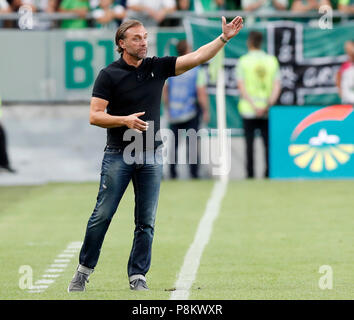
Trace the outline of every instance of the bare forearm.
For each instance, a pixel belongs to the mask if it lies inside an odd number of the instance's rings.
[[[196,52],[197,57],[198,65],[202,64],[208,61],[214,57],[225,45],[226,43],[225,44],[222,40],[221,41],[220,36],[215,39],[209,43],[199,48]],[[221,35],[225,40],[226,38],[222,33]]]
[[[146,12],[150,13],[152,10],[150,8],[140,5],[131,5],[133,6],[128,6],[128,9],[139,12]]]
[[[339,5],[339,10],[342,12],[350,13],[354,13],[354,5]]]
[[[96,19],[98,23],[104,24],[109,23],[114,17],[114,13],[111,11],[106,11],[102,17]]]
[[[95,125],[104,128],[109,128],[120,127],[126,125],[125,121],[127,117],[121,116],[114,116],[110,115],[105,112],[91,112],[90,115],[90,123],[91,125]]]
[[[165,108],[167,108],[169,103],[168,88],[168,87],[166,84],[163,89],[162,96],[163,101]]]
[[[271,106],[275,104],[278,99],[281,92],[281,85],[280,81],[276,81],[273,88],[271,95],[269,99],[269,106]]]
[[[176,11],[176,7],[168,7],[170,8],[166,8],[162,9],[162,13],[165,15],[171,14],[172,13]]]
[[[338,94],[341,98],[341,76],[339,72],[336,74],[336,85],[338,89]]]
[[[226,19],[223,15],[222,20],[222,35],[193,52],[177,58],[176,63],[176,75],[179,75],[197,66],[206,62],[212,58],[224,47],[228,40],[236,36],[243,26],[243,19],[238,16],[233,19],[230,23],[226,24]]]
[[[279,10],[286,10],[286,6],[285,6],[277,1],[275,0],[273,0],[273,4],[276,9]]]
[[[204,112],[208,112],[209,110],[209,103],[207,91],[205,87],[200,87],[197,89],[198,101],[199,103],[201,108]]]
[[[244,82],[239,81],[238,83],[238,87],[240,92],[240,96],[249,103],[250,103],[251,106],[254,110],[255,108],[254,103],[250,96],[249,96],[245,87],[243,83]]]
[[[262,0],[255,3],[251,4],[250,5],[245,7],[244,10],[247,11],[253,11],[257,9],[262,6],[265,2],[266,1]]]
[[[183,69],[179,70],[177,70],[176,75],[180,74],[188,70],[193,68],[206,62],[215,56],[225,45],[225,43],[221,41],[219,37],[201,47],[195,51],[184,56],[182,56],[178,58],[182,61],[181,65],[184,65]],[[183,60],[187,61],[189,62],[183,62],[185,61]]]

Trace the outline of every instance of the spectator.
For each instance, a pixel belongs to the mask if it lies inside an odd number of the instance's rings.
[[[221,10],[225,9],[225,1],[223,0],[194,0],[193,3],[194,11],[199,14],[204,13],[202,12],[207,12]]]
[[[33,0],[13,0],[12,2],[14,6],[18,9],[20,7],[24,5],[27,5],[31,7],[33,12],[45,12],[50,13],[55,12],[55,8],[57,1],[58,0],[43,0],[39,1]]]
[[[11,12],[11,8],[7,1],[5,0],[0,0],[0,13],[7,13]],[[1,20],[0,22],[1,24]]]
[[[240,98],[238,108],[243,121],[243,125],[246,144],[246,162],[247,178],[254,178],[253,159],[253,147],[255,130],[259,129],[262,137],[265,149],[265,171],[264,176],[268,178],[268,110],[277,100],[281,91],[279,65],[276,57],[270,55],[261,50],[262,40],[262,34],[253,30],[249,35],[247,43],[248,49],[248,53],[240,58],[236,69],[237,75],[238,86],[240,93]]]
[[[241,0],[241,4],[242,10],[248,11],[267,12],[275,11],[280,10],[287,10],[288,6],[288,0]]]
[[[345,42],[345,50],[347,54],[349,59],[347,62],[343,63],[337,74],[337,82],[338,92],[340,97],[343,104],[354,104],[354,40]]]
[[[354,14],[354,0],[339,0],[338,5],[338,10],[342,12],[347,13]]]
[[[43,0],[39,1],[33,0],[13,0],[13,4],[17,9],[18,10],[23,6],[25,6],[30,7],[33,12],[41,12],[52,13],[56,11],[57,0]],[[40,20],[33,16],[33,22],[31,28],[39,30],[48,29],[53,25],[53,22],[48,20]]]
[[[8,155],[7,152],[6,140],[6,136],[5,131],[0,122],[0,169],[5,170],[8,172],[13,173],[17,172],[10,166]],[[2,114],[1,105],[1,98],[0,100],[0,119]]]
[[[75,19],[63,20],[61,26],[63,28],[86,28],[88,25],[86,18],[89,9],[89,5],[88,0],[62,0],[62,1],[59,8],[59,12],[75,13],[81,17],[81,19]]]
[[[177,9],[179,10],[186,11],[191,10],[191,5],[190,0],[177,0]]]
[[[221,10],[222,9],[227,9],[227,5],[225,5],[225,0],[177,0],[177,6],[179,10],[189,10],[194,11],[198,13]],[[238,0],[226,0],[226,2],[235,1],[240,1]]]
[[[117,26],[116,19],[121,21],[125,17],[126,13],[125,8],[121,5],[114,5],[112,0],[100,0],[98,6],[92,11],[94,22],[95,27],[102,28],[102,27],[107,28],[116,29]]]
[[[0,0],[0,14],[9,13],[11,12],[11,8],[9,4],[6,0]],[[0,28],[4,26],[4,24],[3,20],[0,20]]]
[[[92,10],[96,9],[99,5],[100,4],[100,0],[89,0],[89,5],[91,10]],[[126,6],[126,0],[112,0],[113,5],[118,5],[122,6],[125,10]]]
[[[200,111],[202,112],[203,122],[209,123],[209,106],[208,95],[206,89],[206,76],[205,71],[198,66],[177,77],[169,78],[164,88],[164,103],[167,108],[170,127],[174,135],[175,144],[174,153],[175,157],[173,162],[170,166],[170,175],[172,179],[177,178],[177,174],[176,169],[179,140],[178,130],[182,129],[186,130],[193,129],[197,132],[200,125]],[[187,158],[194,162],[189,164],[190,174],[192,178],[198,178],[198,141],[196,145],[191,145],[191,141],[187,140]],[[177,51],[179,57],[192,51],[186,40],[180,40],[177,45]],[[197,152],[194,154],[189,154],[189,151]]]
[[[127,0],[127,7],[128,11],[127,15],[129,19],[136,19],[142,22],[146,26],[150,27],[160,25],[165,19],[168,14],[175,12],[176,8],[176,4],[175,0],[153,0],[155,1],[147,0]]]
[[[291,7],[291,11],[296,12],[305,12],[314,10],[318,11],[319,7],[325,5],[332,7],[332,6],[329,0],[294,0]]]
[[[226,0],[226,10],[240,10],[241,8],[241,0]]]

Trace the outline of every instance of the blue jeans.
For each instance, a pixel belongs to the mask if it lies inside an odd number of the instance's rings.
[[[94,269],[97,263],[104,238],[112,218],[129,183],[132,179],[135,196],[135,206],[134,215],[135,227],[133,244],[128,263],[128,276],[139,274],[144,275],[148,272],[151,262],[151,251],[154,232],[155,220],[162,174],[162,155],[161,150],[154,151],[146,151],[140,154],[140,159],[144,160],[132,163],[124,161],[123,156],[123,150],[111,147],[106,147],[102,163],[100,185],[95,208],[88,222],[84,241],[80,253],[79,264],[88,268]]]

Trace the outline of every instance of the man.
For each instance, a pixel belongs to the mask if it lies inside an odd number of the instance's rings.
[[[328,0],[294,0],[291,6],[290,10],[294,12],[298,12],[298,13],[311,11],[315,10],[318,11],[321,6],[327,6],[332,7],[331,2]]]
[[[282,11],[287,10],[288,4],[288,0],[241,0],[241,6],[243,10],[248,11],[262,12],[274,12],[278,10]]]
[[[9,13],[11,12],[11,8],[6,0],[0,0],[0,13]]]
[[[128,12],[127,14],[129,18],[134,18],[138,19],[144,23],[144,25],[149,27],[153,26],[157,26],[161,24],[165,19],[167,15],[172,13],[176,11],[176,0],[153,0],[155,1],[147,0],[127,0],[127,6]]]
[[[174,158],[170,166],[170,177],[173,179],[177,178],[176,166],[179,142],[178,130],[187,130],[191,129],[197,132],[200,124],[200,110],[205,123],[209,123],[209,106],[208,95],[206,89],[206,72],[199,67],[196,67],[177,77],[170,78],[164,88],[164,103],[167,108],[170,127],[174,136]],[[191,143],[190,139],[187,139],[187,159],[194,163],[189,163],[190,175],[194,179],[198,178],[198,142]],[[192,51],[186,40],[180,40],[177,45],[177,52],[178,56],[182,56]],[[195,155],[192,155],[188,152],[195,152]]]
[[[149,142],[147,138],[151,135],[155,138],[160,128],[160,107],[162,90],[165,80],[169,77],[179,75],[211,59],[233,37],[242,29],[242,17],[237,17],[226,25],[226,19],[222,16],[222,33],[219,37],[195,51],[180,57],[146,58],[147,52],[147,32],[141,22],[134,20],[124,22],[117,30],[115,40],[118,50],[121,54],[121,58],[100,71],[94,85],[90,108],[90,123],[107,129],[107,144],[102,164],[100,187],[95,208],[88,222],[84,241],[80,252],[78,268],[69,286],[68,291],[84,291],[89,276],[93,271],[97,263],[103,241],[111,220],[130,181],[132,179],[135,196],[135,228],[133,244],[128,263],[128,274],[131,290],[148,290],[145,276],[150,267],[155,218],[162,175],[162,164],[161,141]],[[141,132],[144,142],[142,149],[131,152],[135,154],[135,162],[126,161],[130,143],[127,138],[132,132]]]
[[[345,13],[353,14],[354,12],[354,1],[352,0],[339,0],[338,3],[338,10]]]
[[[63,20],[61,23],[61,28],[70,29],[74,29],[87,28],[88,24],[86,18],[87,14],[89,11],[89,4],[88,0],[61,0],[58,12],[69,13],[73,13],[77,14],[80,18],[81,19],[73,19]]]
[[[345,50],[348,56],[349,60],[342,64],[337,74],[337,79],[336,83],[338,88],[338,92],[341,99],[342,104],[354,104],[354,41],[347,41],[345,44]]]
[[[279,65],[276,57],[267,54],[261,50],[262,40],[262,34],[253,30],[249,35],[247,43],[249,52],[240,58],[236,69],[240,98],[238,108],[243,121],[244,133],[246,141],[246,162],[247,178],[254,178],[253,159],[253,147],[255,130],[259,129],[264,142],[265,152],[265,171],[264,176],[268,178],[268,113],[269,107],[275,104],[280,94],[281,89],[280,80]]]
[[[16,173],[16,172],[10,165],[9,159],[7,151],[6,135],[5,130],[2,126],[1,121],[0,122],[0,171],[3,171],[11,173]],[[0,97],[0,119],[2,115],[2,101]]]
[[[94,27],[99,28],[116,29],[117,25],[116,20],[120,21],[119,25],[126,15],[125,9],[122,5],[118,5],[113,2],[113,0],[100,0],[97,6],[92,10],[92,14],[94,21]]]

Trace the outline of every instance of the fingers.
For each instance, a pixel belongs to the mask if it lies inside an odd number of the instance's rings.
[[[136,117],[134,120],[134,122],[132,126],[132,128],[139,132],[145,131],[148,130],[149,126],[149,123],[142,120]]]
[[[133,114],[137,117],[139,117],[145,114],[145,112],[137,112],[139,113],[135,113]]]
[[[242,17],[238,16],[234,18],[230,23],[230,25],[232,25],[236,30],[240,30],[243,26],[243,21]]]
[[[147,130],[149,126],[148,122],[146,122],[138,118],[139,117],[145,114],[145,112],[139,112],[132,115],[135,116],[134,122],[132,126],[132,129],[137,132],[142,133],[140,132],[145,131]]]
[[[146,122],[138,118],[137,119],[136,117],[135,122],[140,125],[147,126],[149,125],[148,122]]]
[[[141,120],[138,122],[139,119],[136,118],[131,126],[131,128],[138,132],[147,131],[149,127],[149,124],[146,122],[140,122]]]
[[[242,23],[243,21],[242,17],[241,16],[237,16],[230,22],[233,24],[238,23]]]
[[[236,17],[231,24],[236,33],[237,34],[243,27],[243,19],[240,17]],[[240,19],[237,19],[238,18]]]
[[[222,26],[225,26],[226,24],[226,19],[223,15],[222,17]]]

